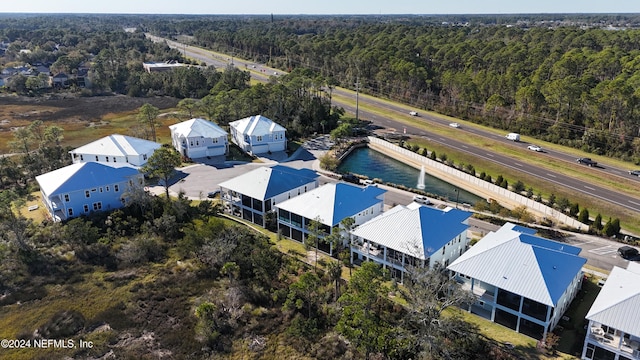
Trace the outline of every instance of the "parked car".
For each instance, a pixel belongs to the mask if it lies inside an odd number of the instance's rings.
[[[416,111],[412,111],[408,113],[412,116],[418,116],[418,113]]]
[[[632,247],[628,246],[624,246],[620,247],[617,251],[619,255],[623,258],[628,259],[635,258],[639,254],[638,250]]]
[[[597,165],[597,162],[592,160],[591,158],[578,158],[576,161],[581,164],[583,164],[592,167]]]
[[[420,204],[429,205],[431,204],[430,200],[425,196],[421,195],[416,195],[413,197],[413,201]]]
[[[361,181],[361,184],[367,186],[377,186],[377,185],[373,180],[369,179],[365,179]]]
[[[456,122],[452,122],[454,123],[450,123],[449,126],[455,128],[460,128],[460,124]]]
[[[640,178],[640,170],[630,170],[629,173],[630,175],[639,176]]]
[[[341,180],[352,183],[356,184],[360,184],[360,180],[358,177],[351,173],[347,173],[342,175]]]
[[[536,145],[530,145],[529,144],[528,149],[536,152],[543,152],[543,150],[540,146]]]
[[[208,198],[214,198],[220,194],[220,190],[214,190],[216,191],[209,192],[207,195]]]

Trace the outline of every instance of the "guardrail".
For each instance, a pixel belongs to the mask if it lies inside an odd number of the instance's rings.
[[[430,174],[449,182],[454,181],[456,185],[466,190],[477,194],[479,189],[482,195],[490,194],[488,197],[494,199],[499,202],[516,205],[512,207],[523,205],[534,212],[548,218],[552,218],[561,223],[579,230],[584,230],[588,229],[588,225],[584,224],[569,216],[559,211],[534,200],[513,192],[472,175],[449,166],[383,140],[375,137],[368,137],[369,143],[381,147],[391,152],[401,155],[396,159],[418,168],[424,165],[426,169],[431,169]],[[403,161],[409,158],[410,162]]]

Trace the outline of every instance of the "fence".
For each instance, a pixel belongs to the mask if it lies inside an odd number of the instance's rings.
[[[392,153],[396,154],[395,158],[412,166],[419,168],[424,165],[426,172],[443,180],[451,183],[477,195],[483,196],[489,199],[493,199],[505,206],[509,208],[514,208],[518,206],[525,206],[530,211],[544,217],[553,219],[570,227],[580,230],[586,230],[589,226],[563,213],[534,200],[508,190],[499,186],[483,180],[477,177],[454,168],[383,140],[375,137],[368,137],[369,143],[373,149],[382,149],[384,153]]]

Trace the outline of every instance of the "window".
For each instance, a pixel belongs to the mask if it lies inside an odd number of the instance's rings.
[[[143,154],[143,160],[147,161],[145,160],[147,160],[147,155],[145,154]]]
[[[95,161],[99,161],[99,157],[96,155],[95,157]]]
[[[101,210],[102,208],[102,203],[100,202],[96,202],[98,203],[93,203],[93,210],[96,211]]]
[[[445,254],[446,246],[447,245],[443,246],[442,251],[443,256]]]
[[[106,190],[105,188],[106,192],[108,192],[110,191],[110,187],[108,186],[106,186]]]
[[[101,186],[99,189],[100,194],[101,193],[103,192],[103,188]]]
[[[68,210],[68,216],[73,216],[73,210],[74,209],[70,208]]]
[[[262,142],[263,141],[263,137],[261,136],[257,136],[257,140],[258,142]]]
[[[244,137],[245,142],[249,142],[249,137],[250,136],[246,135]]]
[[[80,156],[80,160],[83,161],[83,156],[82,153]]]
[[[69,202],[70,201],[70,197],[69,194],[64,194],[64,198],[65,202]]]
[[[199,146],[199,140],[196,140],[196,146]]]
[[[109,163],[109,158],[107,157],[105,157],[107,163],[108,161]]]
[[[219,140],[218,138],[213,138],[212,141],[212,143],[217,144]]]
[[[83,206],[84,210],[85,213],[89,212],[89,206],[86,204]]]
[[[90,197],[90,193],[87,189],[85,192],[85,197],[88,198]]]
[[[115,185],[114,186],[114,190],[115,192],[119,192],[119,185],[117,184]]]
[[[190,140],[190,146],[193,147],[194,145],[194,144],[193,140]]]
[[[92,187],[91,192],[97,192],[97,188],[93,188]]]
[[[113,157],[113,161],[114,163],[117,162],[116,157]]]

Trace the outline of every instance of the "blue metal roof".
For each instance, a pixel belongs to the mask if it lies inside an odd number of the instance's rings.
[[[435,252],[442,248],[446,244],[464,231],[468,229],[468,225],[462,223],[471,216],[471,213],[462,210],[452,209],[445,211],[425,206],[419,207],[423,246],[425,258],[430,256]]]
[[[132,167],[113,167],[101,163],[91,162],[83,163],[73,164],[37,177],[39,183],[46,182],[46,184],[40,184],[48,190],[46,192],[49,196],[57,194],[68,193],[73,191],[112,184],[121,182],[133,176],[140,175],[139,171]]]
[[[531,235],[535,235],[537,232],[536,230],[526,227],[518,225],[513,225],[512,230],[525,234]]]
[[[296,169],[280,165],[276,165],[270,168],[271,172],[264,197],[262,200],[271,198],[309,183],[320,177],[316,172],[310,169]]]
[[[578,256],[569,256],[565,253],[561,251],[557,251],[542,247],[534,246],[532,248],[544,281],[547,287],[548,293],[552,300],[553,304],[557,304],[562,295],[586,262],[586,259]]]
[[[374,186],[361,187],[345,183],[337,183],[335,189],[334,208],[333,213],[332,226],[336,226],[341,221],[347,217],[350,217],[372,206],[381,201],[378,197],[387,191]]]
[[[525,234],[522,234],[520,237],[521,242],[536,246],[545,248],[557,251],[568,254],[577,255],[581,252],[581,248],[573,246],[563,243],[539,237]]]

